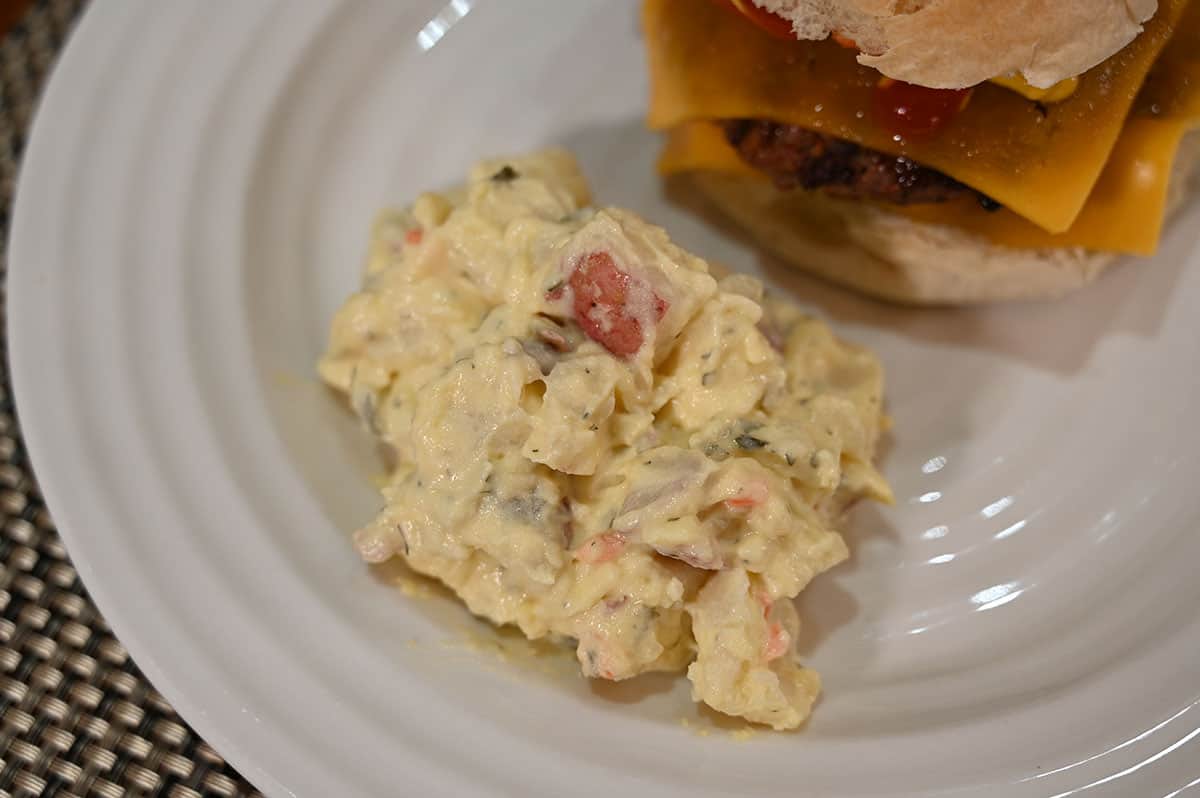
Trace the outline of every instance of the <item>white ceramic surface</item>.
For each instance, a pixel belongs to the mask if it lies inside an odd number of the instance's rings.
[[[52,81],[35,127],[18,193],[8,292],[11,354],[20,418],[45,495],[86,584],[139,664],[199,731],[269,795],[720,795],[1164,798],[1200,793],[1200,541],[1198,333],[1200,207],[1174,223],[1158,258],[1122,267],[1093,289],[1063,303],[969,312],[917,312],[883,307],[789,275],[663,195],[651,168],[658,142],[639,123],[646,90],[634,2],[434,1],[253,2],[100,2],[89,10]],[[684,246],[768,277],[884,357],[896,430],[885,467],[900,499],[894,508],[862,507],[849,535],[855,557],[803,594],[804,654],[825,676],[826,693],[806,731],[740,740],[690,706],[684,686],[662,678],[614,690],[479,653],[488,634],[446,599],[412,600],[356,561],[347,533],[374,512],[373,454],[355,425],[311,376],[332,311],[355,285],[370,220],[378,207],[456,180],[476,156],[527,150],[550,142],[576,149],[602,200],[631,207],[666,225]]]

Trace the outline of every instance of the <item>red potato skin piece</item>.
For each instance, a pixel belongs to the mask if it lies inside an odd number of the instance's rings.
[[[655,323],[662,320],[670,304],[657,294],[644,282],[621,270],[608,252],[597,251],[587,254],[578,260],[567,281],[570,288],[573,315],[585,334],[617,357],[630,357],[640,349],[645,338],[642,322],[635,313],[637,306],[652,308]],[[561,299],[564,293],[563,286],[557,286],[545,295],[550,301]]]

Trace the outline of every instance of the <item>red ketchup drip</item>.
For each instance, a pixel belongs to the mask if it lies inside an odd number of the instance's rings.
[[[918,138],[935,134],[947,126],[968,102],[972,89],[933,89],[886,78],[879,79],[873,94],[873,112],[876,123],[893,134],[906,138]]]

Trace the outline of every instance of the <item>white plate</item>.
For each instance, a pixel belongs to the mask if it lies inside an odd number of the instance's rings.
[[[893,310],[785,275],[663,196],[651,168],[658,142],[640,126],[646,82],[633,2],[284,2],[242,3],[98,3],[89,11],[53,79],[35,127],[19,191],[8,288],[12,361],[20,416],[42,487],[86,584],[140,665],[201,733],[269,795],[330,796],[402,794],[952,796],[1175,796],[1200,791],[1200,535],[1197,337],[1200,333],[1199,208],[1174,224],[1157,259],[1127,266],[1067,302],[970,313]],[[806,731],[740,740],[691,707],[682,685],[653,679],[611,691],[454,643],[485,634],[451,601],[409,598],[357,562],[346,534],[375,511],[372,452],[355,425],[311,376],[331,312],[354,286],[375,209],[458,179],[476,156],[526,150],[550,142],[577,150],[602,199],[634,208],[665,224],[685,246],[740,267],[765,271],[886,360],[897,433],[885,466],[900,499],[894,509],[863,508],[850,535],[854,560],[819,580],[800,600],[809,625],[803,651],[825,676],[826,695]]]

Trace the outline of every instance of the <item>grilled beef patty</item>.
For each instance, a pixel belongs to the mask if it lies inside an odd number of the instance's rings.
[[[994,200],[938,171],[921,165],[903,156],[895,156],[867,148],[846,140],[826,135],[797,126],[756,119],[733,119],[722,122],[726,138],[747,164],[770,175],[777,188],[821,189],[834,197],[878,200],[899,204],[938,203],[964,196],[975,196],[984,208],[991,210],[1001,207]]]

